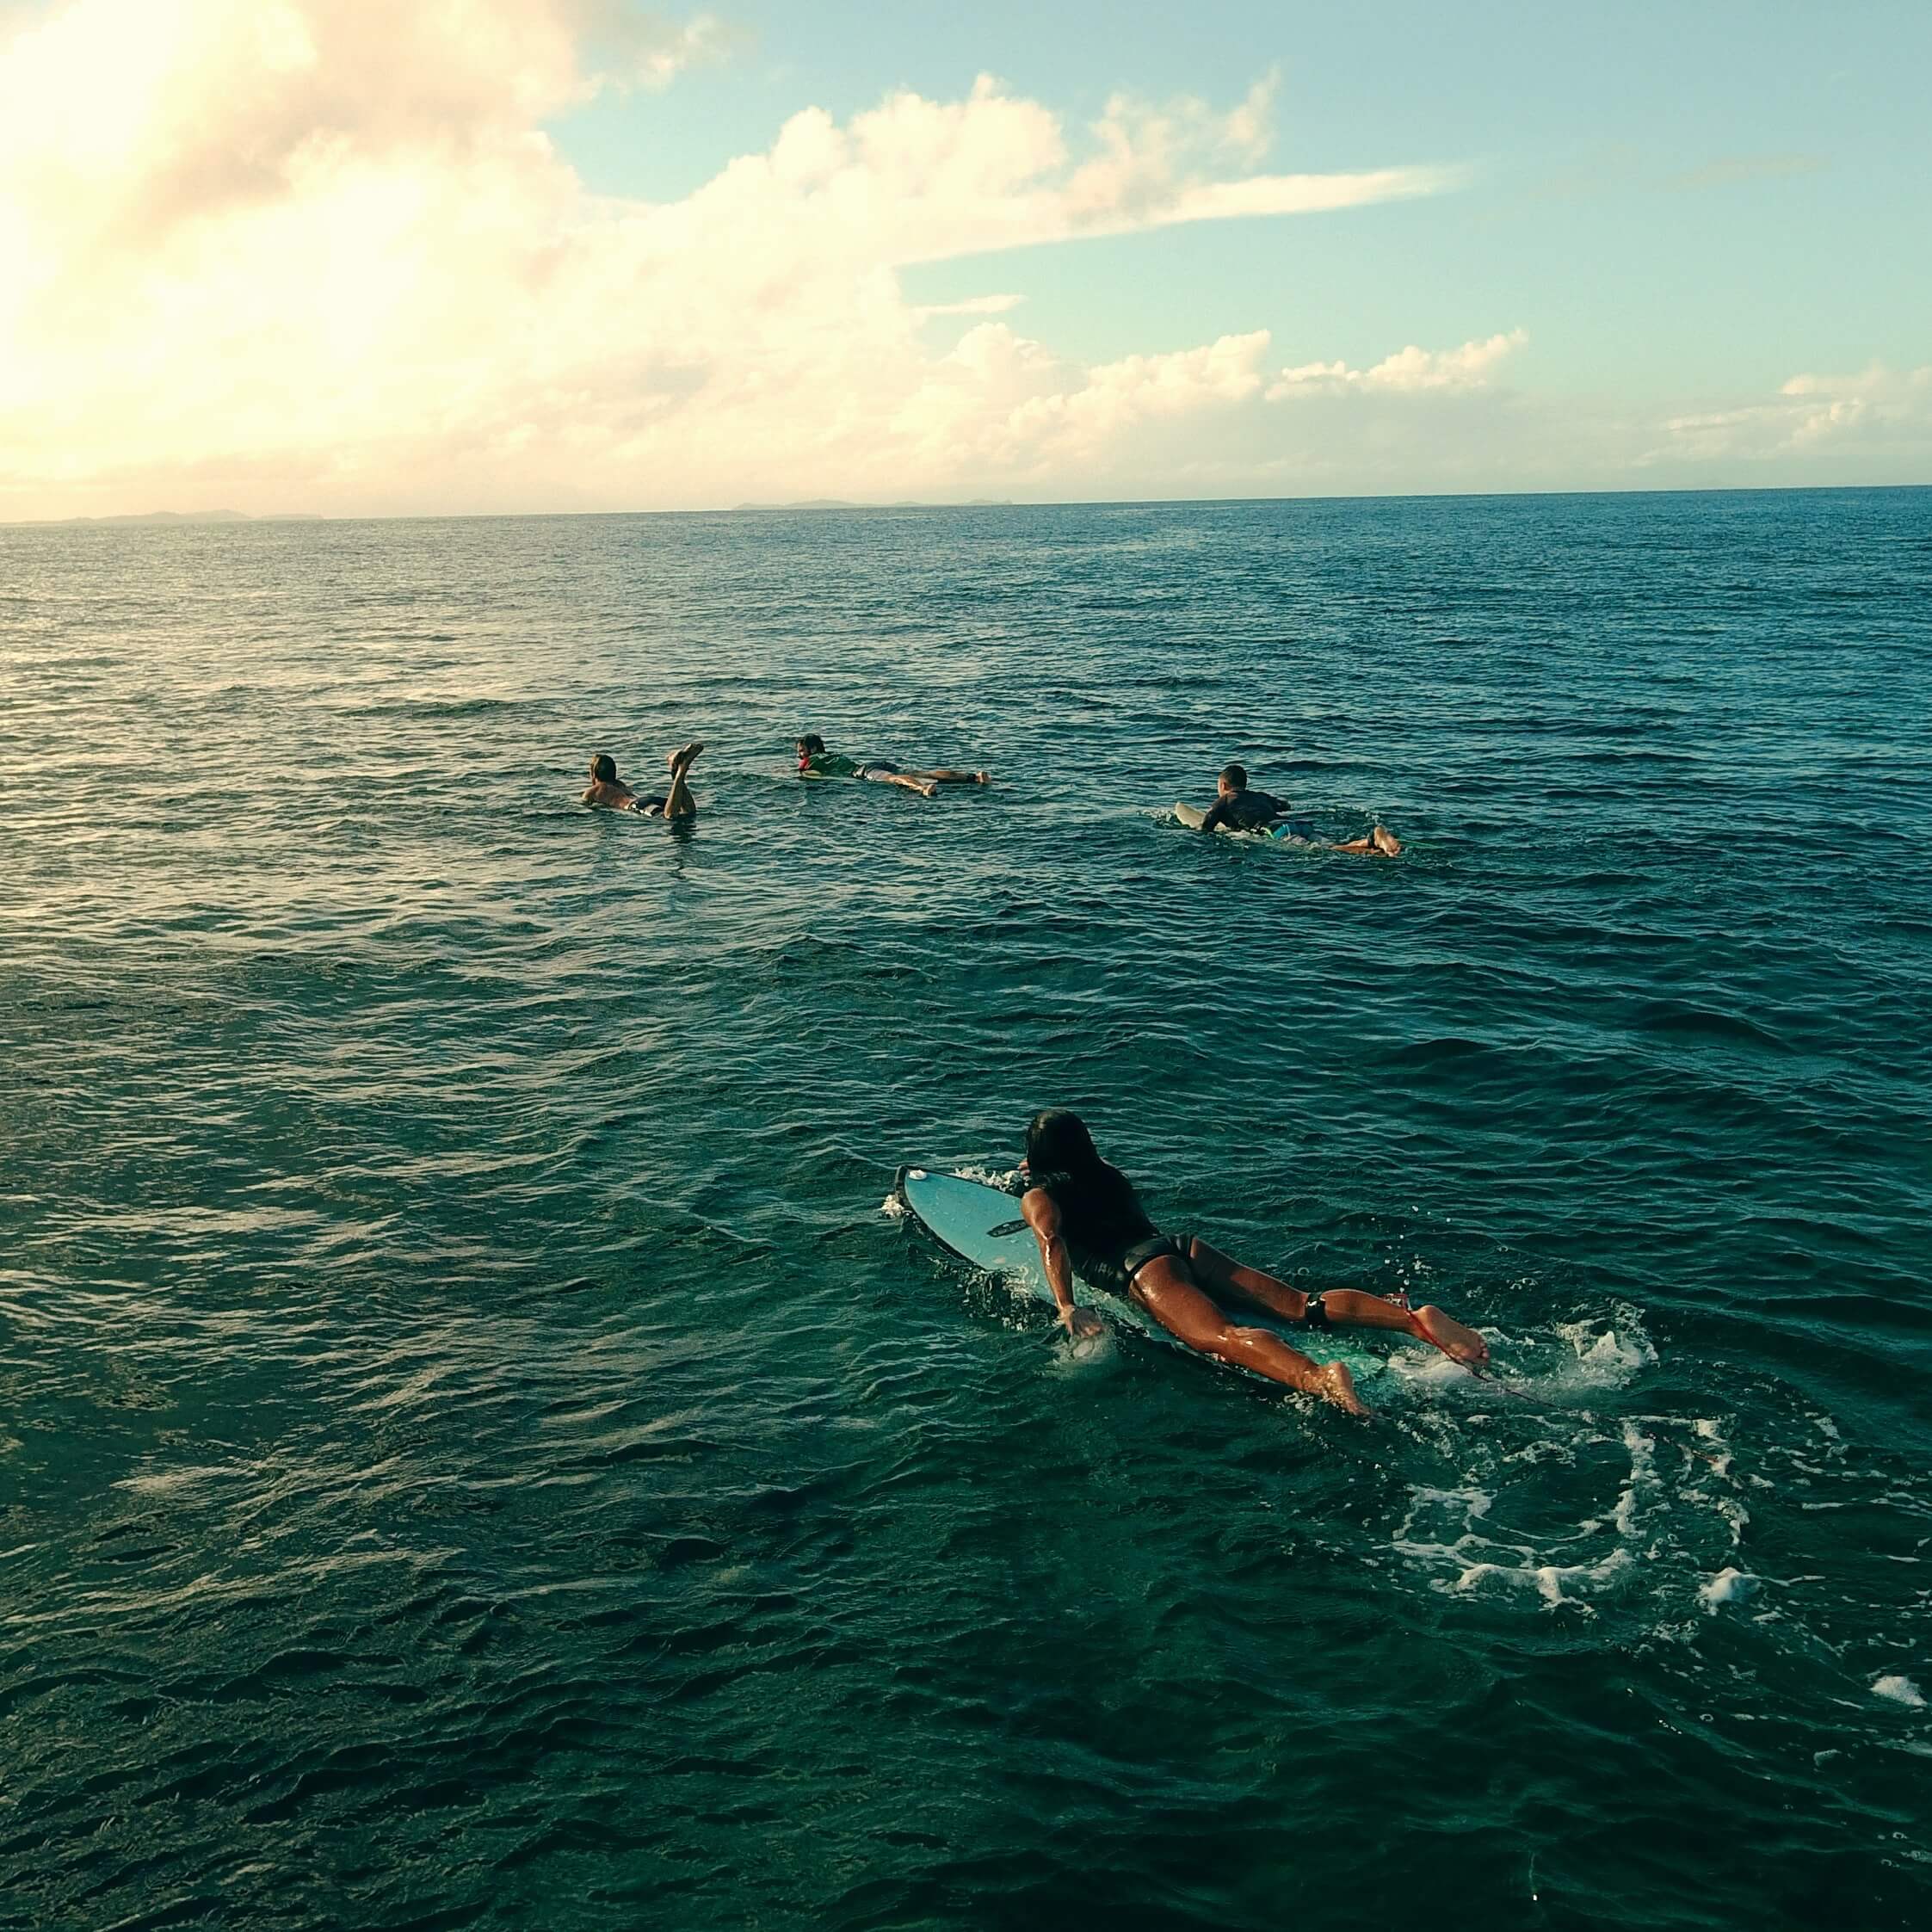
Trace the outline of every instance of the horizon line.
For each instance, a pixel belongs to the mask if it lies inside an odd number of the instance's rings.
[[[1849,493],[1932,489],[1930,480],[1908,483],[1697,485],[1663,488],[1645,485],[1537,490],[1401,491],[1216,497],[1175,497],[861,502],[834,499],[807,499],[667,509],[352,512],[279,511],[252,513],[217,509],[191,511],[116,512],[0,521],[0,529],[96,527],[218,527],[234,523],[495,521],[674,516],[719,516],[926,511],[1065,509],[1215,507],[1269,503],[1513,500],[1548,497]]]

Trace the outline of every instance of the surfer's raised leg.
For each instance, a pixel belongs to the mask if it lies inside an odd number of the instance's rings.
[[[670,787],[663,809],[663,816],[666,820],[695,817],[697,808],[687,781],[689,766],[704,749],[703,742],[694,740],[670,755],[668,761],[671,773]]]
[[[1344,1364],[1318,1364],[1267,1330],[1236,1325],[1191,1278],[1184,1263],[1166,1256],[1145,1264],[1134,1277],[1133,1296],[1162,1326],[1188,1347],[1299,1391],[1318,1396],[1355,1415],[1367,1414]]]

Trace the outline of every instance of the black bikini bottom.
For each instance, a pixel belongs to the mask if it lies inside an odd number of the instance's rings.
[[[1157,1260],[1168,1257],[1186,1265],[1191,1244],[1189,1237],[1154,1236],[1124,1250],[1117,1261],[1083,1256],[1084,1264],[1077,1271],[1093,1285],[1124,1296],[1129,1293],[1138,1272]]]
[[[1121,1270],[1130,1282],[1142,1268],[1158,1258],[1171,1258],[1186,1264],[1191,1244],[1188,1238],[1161,1235],[1146,1240],[1128,1250],[1120,1259]]]

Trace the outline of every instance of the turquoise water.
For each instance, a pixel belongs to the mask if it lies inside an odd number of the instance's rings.
[[[1920,1927],[1932,1905],[1932,1293],[1931,492],[1894,491],[0,532],[0,1926],[1053,1926]],[[1481,1324],[1525,1398],[1506,1398],[1399,1349],[1367,1426],[1126,1337],[1083,1361],[1001,1287],[955,1274],[883,1207],[899,1162],[1002,1172],[1034,1108],[1077,1106],[1160,1218],[1310,1283],[1406,1284]],[[1341,833],[1384,818],[1410,844],[1392,865],[1184,834],[1163,812],[1233,756]],[[795,782],[788,743],[807,726],[855,752],[991,766],[985,794]],[[694,831],[576,806],[592,750],[640,781],[698,731]]]

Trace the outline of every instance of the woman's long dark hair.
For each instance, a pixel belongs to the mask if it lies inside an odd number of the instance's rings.
[[[1074,1247],[1098,1253],[1141,1237],[1151,1225],[1133,1187],[1125,1176],[1098,1155],[1085,1124],[1075,1114],[1060,1108],[1038,1112],[1028,1123],[1026,1136],[1026,1182],[1047,1192],[1060,1209],[1066,1238]]]

